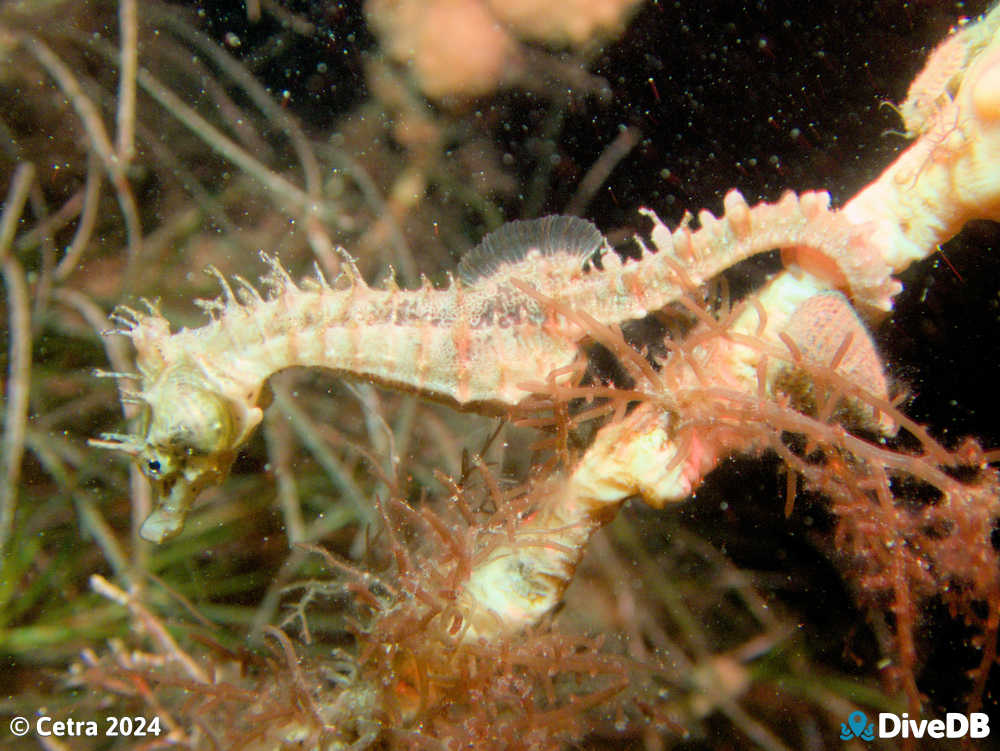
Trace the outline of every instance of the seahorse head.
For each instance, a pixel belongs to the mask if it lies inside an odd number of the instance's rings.
[[[187,512],[200,490],[221,483],[228,474],[238,448],[261,420],[261,409],[226,395],[223,389],[208,383],[199,369],[186,365],[175,367],[161,374],[144,388],[141,397],[144,413],[140,434],[135,436],[107,435],[95,445],[122,450],[130,454],[153,484],[156,507],[140,528],[140,537],[158,543],[177,535],[182,529]]]

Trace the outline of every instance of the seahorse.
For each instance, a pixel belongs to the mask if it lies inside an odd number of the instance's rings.
[[[342,275],[329,284],[320,273],[298,285],[275,258],[261,254],[271,271],[263,280],[264,294],[239,277],[236,292],[216,270],[223,292],[219,299],[199,302],[213,319],[203,327],[171,333],[169,323],[152,304],[146,313],[120,306],[112,317],[136,348],[141,391],[134,395],[146,412],[140,435],[106,434],[91,444],[130,453],[153,483],[159,505],[141,526],[141,537],[158,543],[180,533],[189,507],[202,488],[223,482],[238,450],[262,419],[261,392],[269,376],[290,366],[317,366],[486,414],[510,411],[530,394],[528,384],[571,364],[588,332],[558,310],[582,311],[605,326],[636,319],[663,308],[740,260],[776,248],[787,249],[791,260],[831,276],[830,285],[883,308],[898,287],[874,251],[866,253],[866,227],[851,224],[829,209],[828,193],[787,194],[778,202],[750,207],[736,190],[726,194],[722,219],[702,210],[695,230],[688,216],[673,233],[653,215],[652,250],[641,243],[641,258],[622,261],[592,224],[576,218],[556,216],[505,225],[490,235],[466,257],[445,289],[435,289],[425,277],[419,290],[400,289],[391,279],[381,289],[368,286],[347,254]]]

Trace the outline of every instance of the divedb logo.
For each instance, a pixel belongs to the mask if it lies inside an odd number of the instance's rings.
[[[968,737],[974,739],[984,738],[990,735],[989,716],[984,713],[947,713],[944,719],[911,719],[908,714],[879,713],[877,723],[871,722],[865,713],[859,710],[851,713],[846,723],[841,723],[840,739],[847,741],[854,738],[869,741],[875,738],[932,738],[936,739],[947,738],[951,739]]]

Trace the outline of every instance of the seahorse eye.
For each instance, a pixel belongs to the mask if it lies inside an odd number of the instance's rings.
[[[202,489],[222,482],[230,470],[239,445],[261,420],[262,410],[253,403],[258,394],[252,390],[244,404],[238,397],[232,400],[199,363],[182,362],[154,374],[144,373],[144,386],[142,394],[141,437],[109,434],[93,444],[126,451],[150,480],[155,497],[156,507],[143,523],[138,533],[144,540],[159,543],[180,533],[189,507]]]
[[[183,467],[184,461],[183,452],[179,452],[172,448],[165,448],[154,445],[147,445],[139,457],[139,465],[144,474],[152,480],[163,480],[174,475]]]
[[[232,450],[234,438],[234,422],[231,409],[224,397],[194,385],[181,382],[159,391],[156,401],[152,405],[145,437],[145,447],[140,456],[142,471],[153,480],[166,481],[183,470],[193,457],[207,457]]]

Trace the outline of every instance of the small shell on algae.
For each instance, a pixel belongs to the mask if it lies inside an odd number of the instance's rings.
[[[795,346],[804,361],[815,365],[828,366],[836,361],[835,372],[881,401],[889,401],[889,385],[876,347],[865,325],[847,299],[840,292],[828,291],[811,296],[795,309],[783,331]],[[886,414],[876,413],[875,408],[857,397],[849,397],[845,400],[845,418],[865,428],[872,429],[884,434],[895,434],[896,427]],[[783,390],[815,406],[816,396],[812,379],[798,378],[787,373],[780,384]]]

